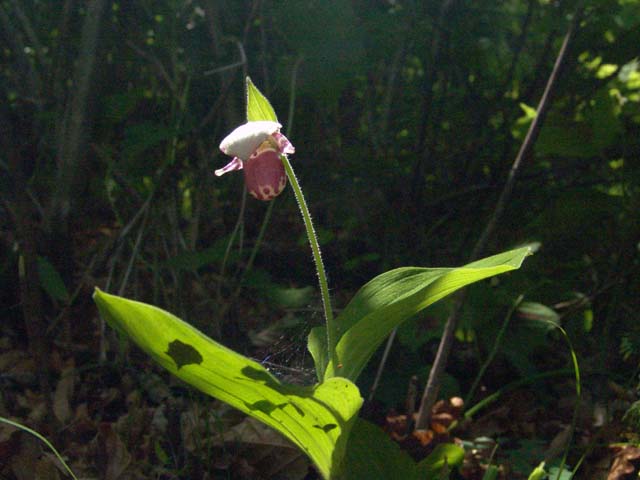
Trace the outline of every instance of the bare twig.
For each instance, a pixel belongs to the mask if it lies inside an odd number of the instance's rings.
[[[138,255],[142,239],[146,230],[147,221],[149,212],[148,207],[146,210],[133,247],[126,270],[118,290],[118,295],[122,296],[124,293],[127,286],[130,275],[133,269],[134,263]]]
[[[240,56],[240,60],[237,61],[230,64],[206,71],[202,74],[205,76],[213,75],[217,73],[221,73],[236,68],[244,66],[247,64],[247,59],[245,51],[243,46],[240,41],[235,41],[236,45],[239,51]]]
[[[555,63],[542,96],[538,104],[537,114],[529,128],[526,136],[508,174],[507,180],[500,196],[497,201],[494,211],[474,247],[470,256],[470,261],[479,257],[484,251],[490,237],[494,232],[498,222],[502,216],[513,191],[516,178],[522,165],[523,160],[528,157],[536,140],[550,103],[550,97],[555,88],[557,79],[566,59],[569,44],[579,23],[583,9],[579,7],[574,15],[557,56]],[[416,423],[416,429],[425,429],[428,424],[432,407],[437,398],[441,379],[451,348],[457,323],[463,308],[466,296],[463,290],[458,297],[451,315],[447,320],[435,359],[423,395]]]
[[[290,89],[290,93],[288,113],[287,119],[286,130],[286,135],[289,139],[292,133],[294,113],[295,109],[296,97],[296,90],[298,69],[303,61],[303,56],[299,56],[293,66],[291,74]]]
[[[387,340],[383,354],[382,358],[379,365],[372,385],[369,394],[368,399],[369,403],[373,398],[377,389],[383,371],[396,335],[397,333],[397,327],[392,330],[390,335]]]
[[[165,82],[167,86],[171,92],[176,93],[177,88],[174,82],[171,78],[164,66],[156,56],[150,53],[139,47],[132,41],[127,41],[126,44],[135,52],[142,58],[148,61],[156,70],[159,75]]]

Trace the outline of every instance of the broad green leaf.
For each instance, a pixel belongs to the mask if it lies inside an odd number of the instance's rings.
[[[221,400],[270,426],[281,433],[305,452],[315,464],[323,477],[327,479],[338,473],[349,433],[362,402],[358,388],[347,379],[335,378],[318,385],[307,387],[283,384],[259,364],[219,344],[177,317],[156,307],[105,293],[96,288],[94,299],[102,315],[112,327],[126,335],[163,367],[176,376],[207,394]]]
[[[411,480],[435,480],[439,478],[442,470],[460,465],[464,457],[464,449],[454,444],[439,444],[428,457],[417,463],[394,441],[379,427],[363,419],[358,419],[352,430],[344,462],[344,477],[349,480],[365,479],[370,480],[392,480],[396,479]]]
[[[341,336],[337,346],[337,356],[340,364],[338,369],[329,361],[323,378],[341,376],[355,381],[367,362],[381,343],[394,328],[413,315],[442,298],[465,286],[483,279],[519,268],[525,257],[531,253],[533,247],[527,246],[480,260],[459,268],[428,268],[408,267],[392,270],[378,276],[362,287],[336,320]],[[314,356],[317,366],[319,360]]]
[[[67,301],[69,298],[69,293],[60,274],[50,262],[49,260],[44,257],[38,256],[37,261],[38,274],[41,285],[47,293],[54,299],[61,301]]]
[[[249,77],[246,78],[247,102],[247,121],[269,121],[278,122],[277,117],[273,108],[267,99],[255,86]]]
[[[307,347],[314,361],[315,370],[319,381],[322,382],[324,378],[324,374],[328,361],[328,347],[326,333],[326,327],[322,326],[318,326],[313,328],[312,328],[308,336]]]
[[[416,478],[415,474],[416,464],[412,458],[378,426],[360,418],[355,423],[350,438],[344,462],[344,477],[348,480],[366,479],[370,480],[401,479],[411,480]]]

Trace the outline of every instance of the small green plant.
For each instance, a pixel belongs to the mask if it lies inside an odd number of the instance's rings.
[[[94,299],[102,315],[112,327],[130,338],[168,371],[205,393],[226,403],[272,427],[297,445],[313,462],[323,478],[400,478],[407,479],[444,478],[448,469],[462,463],[463,449],[455,445],[441,445],[425,459],[417,464],[378,428],[357,417],[363,401],[355,382],[374,352],[395,327],[435,302],[465,286],[483,279],[517,269],[531,252],[531,247],[524,247],[479,260],[459,268],[437,268],[407,267],[391,270],[376,277],[362,287],[339,315],[334,318],[321,253],[307,205],[287,155],[296,151],[290,141],[280,133],[281,126],[270,103],[247,78],[247,123],[234,130],[221,144],[221,150],[234,158],[226,167],[216,171],[217,175],[242,169],[248,191],[259,200],[269,201],[284,190],[287,179],[291,183],[302,214],[317,270],[325,317],[325,325],[311,330],[307,346],[313,357],[318,383],[312,386],[301,386],[282,383],[260,364],[221,345],[172,314],[154,306],[112,295],[96,289]]]
[[[46,438],[36,431],[22,424],[0,416],[0,422],[22,430],[35,437],[44,443],[53,453],[66,473],[75,480],[78,480],[74,473],[65,461],[62,455],[58,451]]]

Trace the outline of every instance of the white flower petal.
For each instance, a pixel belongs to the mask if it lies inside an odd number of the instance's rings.
[[[238,127],[222,140],[220,147],[221,151],[230,156],[237,157],[242,160],[248,160],[251,155],[268,137],[277,132],[282,127],[280,123],[269,121],[257,121],[253,122],[249,122]]]

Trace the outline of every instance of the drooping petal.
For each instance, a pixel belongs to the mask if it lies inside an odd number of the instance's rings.
[[[215,176],[221,176],[231,171],[239,170],[243,169],[243,163],[241,159],[235,156],[227,165],[220,169],[215,170]]]
[[[272,134],[272,135],[278,146],[278,150],[282,153],[287,154],[291,154],[295,153],[295,148],[287,138],[283,134],[278,131]]]
[[[245,183],[248,192],[255,198],[259,200],[266,201],[271,200],[280,194],[285,188],[287,181],[286,173],[278,152],[272,149],[267,149],[262,151],[245,163],[244,169]]]
[[[280,123],[269,121],[257,121],[253,122],[248,122],[238,127],[222,140],[220,147],[221,151],[230,156],[237,157],[242,160],[247,160],[264,141],[277,132],[281,127]]]

